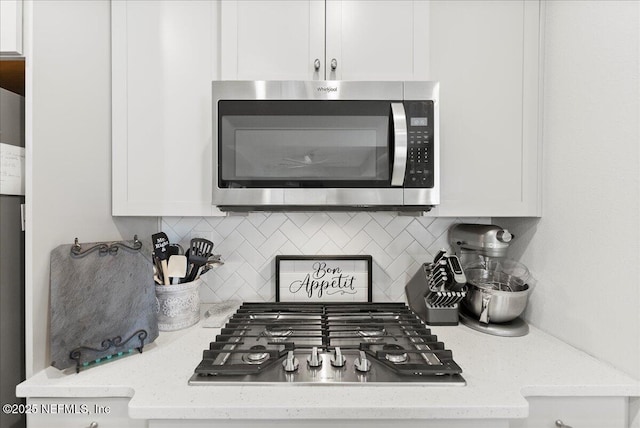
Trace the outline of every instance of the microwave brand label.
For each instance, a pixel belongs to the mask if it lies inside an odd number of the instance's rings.
[[[337,92],[338,88],[336,87],[332,87],[325,86],[321,87],[318,87],[317,90],[319,92],[329,93],[330,92]]]

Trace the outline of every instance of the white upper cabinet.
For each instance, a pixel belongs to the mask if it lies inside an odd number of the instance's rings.
[[[431,1],[429,11],[429,79],[440,81],[441,205],[433,210],[433,215],[450,216],[540,216],[541,153],[539,117],[540,83],[540,4],[536,1],[457,1]]]
[[[331,0],[289,1],[272,1],[222,0],[221,5],[221,80],[423,80],[427,78],[428,36],[427,26],[422,25],[428,18],[429,3],[424,1],[367,1],[361,0],[345,1]]]
[[[211,1],[141,1],[113,1],[112,4],[112,202],[112,215],[180,216],[187,215],[208,216],[217,211],[211,204],[212,181],[211,94],[211,81],[216,79],[217,60],[216,56],[217,34],[213,23],[217,22],[217,6]]]
[[[324,37],[325,5],[323,0],[299,1],[265,1],[257,0],[223,1],[221,5],[220,37],[221,41],[221,80],[320,80],[324,78],[323,71],[325,42]]]
[[[160,1],[112,1],[113,109],[113,215],[204,216],[220,213],[212,204],[211,80],[438,80],[440,91],[441,203],[429,215],[445,216],[541,216],[540,82],[540,22],[542,2],[527,0],[414,1],[408,0],[284,0]]]
[[[21,56],[23,53],[23,0],[0,0],[0,56]]]
[[[428,80],[428,70],[429,36],[427,23],[429,15],[429,1],[371,1],[357,0],[347,1],[327,0],[326,5],[326,48],[325,75],[327,80]]]

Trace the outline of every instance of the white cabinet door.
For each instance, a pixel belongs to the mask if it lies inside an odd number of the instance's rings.
[[[429,78],[440,82],[441,204],[431,214],[442,216],[540,216],[540,154],[538,110],[539,96],[539,42],[540,2],[524,0],[491,1],[431,1],[428,20],[430,49]]]
[[[627,428],[628,397],[529,397],[529,418],[522,420],[511,421],[510,428],[527,428],[556,427],[556,420],[572,428]]]
[[[112,1],[112,103],[113,215],[181,216],[186,215],[208,216],[215,212],[211,204],[212,180],[211,81],[217,78],[216,34],[217,11],[216,4],[210,1],[142,1]]]
[[[420,23],[428,18],[428,2],[414,1],[311,0],[307,1],[240,1],[222,0],[221,5],[221,79],[242,80],[411,80],[426,79],[428,52],[428,28]]]
[[[428,69],[429,36],[427,23],[429,15],[429,2],[404,0],[400,1],[327,0],[326,41],[327,48],[325,66],[327,80],[428,80]]]
[[[98,428],[145,428],[149,425],[146,420],[138,420],[130,419],[128,415],[128,406],[129,398],[112,398],[27,398],[27,427],[32,428],[88,428],[93,425]]]
[[[14,56],[23,54],[23,0],[2,0],[0,3],[0,55]]]
[[[221,57],[221,80],[324,80],[323,66],[324,62],[324,31],[325,5],[323,0],[276,1],[222,0],[221,5],[220,35]]]

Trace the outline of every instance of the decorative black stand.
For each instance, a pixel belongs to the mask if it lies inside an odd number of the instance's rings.
[[[121,337],[117,336],[111,339],[107,339],[103,340],[99,349],[86,346],[81,346],[71,351],[69,357],[76,362],[76,373],[79,373],[82,364],[81,360],[82,354],[82,350],[87,350],[95,352],[103,352],[112,347],[117,347],[124,346],[135,337],[137,336],[140,341],[140,346],[135,348],[141,353],[143,352],[144,342],[148,335],[147,331],[143,329],[137,331],[123,342]]]

